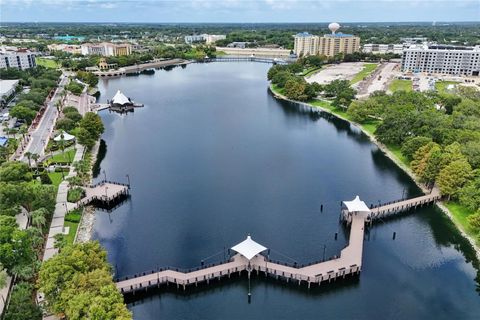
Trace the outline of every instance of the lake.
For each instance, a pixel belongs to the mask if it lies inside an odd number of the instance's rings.
[[[244,240],[247,234],[271,250],[271,258],[302,264],[321,259],[338,254],[348,241],[348,230],[339,224],[340,202],[359,196],[369,205],[422,194],[411,179],[389,159],[357,128],[328,114],[303,109],[294,104],[278,101],[268,92],[267,72],[270,65],[250,62],[194,64],[169,70],[157,70],[155,74],[100,80],[101,102],[111,99],[118,89],[145,106],[125,115],[102,111],[107,149],[101,168],[109,180],[125,182],[127,173],[132,183],[131,198],[111,213],[98,211],[93,237],[107,249],[109,260],[120,277],[168,266],[188,268],[223,259],[227,249]],[[480,315],[480,300],[477,281],[478,265],[472,248],[439,209],[429,206],[393,219],[376,223],[365,236],[362,274],[358,277],[310,289],[261,276],[252,278],[252,302],[247,301],[248,281],[246,276],[183,291],[174,288],[129,299],[129,308],[138,319],[475,319]]]

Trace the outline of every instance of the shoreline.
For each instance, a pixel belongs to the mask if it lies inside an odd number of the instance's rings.
[[[82,243],[90,241],[93,233],[93,229],[96,218],[95,213],[95,208],[90,205],[83,207],[81,218],[77,228],[77,232],[74,239],[74,243]],[[93,181],[93,165],[96,163],[100,144],[100,138],[93,147],[91,151],[91,161],[90,176],[91,174],[90,183],[94,182]]]
[[[327,109],[320,106],[315,106],[308,103],[292,100],[281,94],[276,92],[272,87],[271,82],[268,87],[269,92],[271,92],[276,99],[286,101],[305,106],[310,107],[312,110],[319,109],[336,117],[345,121],[359,129],[368,136],[370,141],[376,145],[381,151],[411,178],[414,182],[424,193],[428,193],[429,191],[424,185],[419,182],[413,172],[407,166],[397,159],[393,153],[383,144],[375,138],[375,136],[367,131],[359,124],[349,120]],[[445,214],[456,227],[462,236],[467,239],[472,246],[478,260],[480,261],[480,247],[476,243],[474,239],[463,230],[462,226],[457,223],[449,210],[441,200],[435,204]]]

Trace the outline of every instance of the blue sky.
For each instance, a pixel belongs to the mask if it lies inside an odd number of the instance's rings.
[[[325,0],[172,0],[0,0],[0,22],[10,21],[47,22],[179,22],[326,22],[333,21],[344,22],[422,21],[480,21],[480,0]]]

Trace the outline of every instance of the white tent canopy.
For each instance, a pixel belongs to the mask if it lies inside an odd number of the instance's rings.
[[[64,131],[58,135],[58,136],[54,138],[54,141],[61,141],[61,140],[65,141],[69,141],[75,139],[75,136],[69,134]],[[62,137],[63,134],[63,139]]]
[[[119,90],[118,90],[114,97],[112,99],[112,103],[117,104],[123,105],[126,104],[131,103],[129,99]]]
[[[245,240],[231,248],[233,250],[239,253],[249,260],[250,260],[255,256],[263,251],[267,250],[267,248],[259,244],[251,239],[250,234]]]
[[[366,206],[365,202],[361,201],[358,195],[351,201],[343,201],[344,204],[347,208],[349,212],[369,212],[371,211],[367,205]]]

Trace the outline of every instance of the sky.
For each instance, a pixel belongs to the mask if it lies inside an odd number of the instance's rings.
[[[480,0],[0,0],[0,22],[146,22],[150,23],[201,22],[221,23],[226,22],[238,23],[243,22],[328,22],[332,21],[343,22],[399,22],[422,21],[480,21]]]

